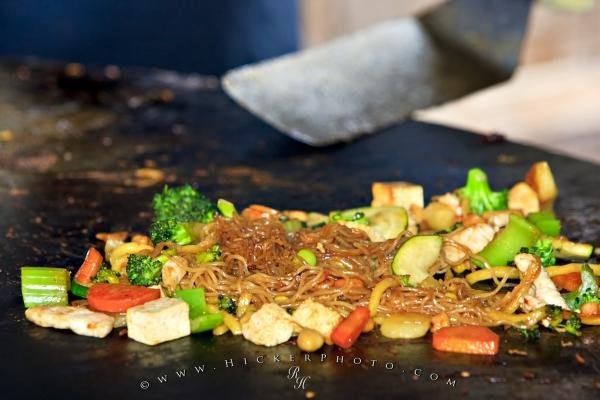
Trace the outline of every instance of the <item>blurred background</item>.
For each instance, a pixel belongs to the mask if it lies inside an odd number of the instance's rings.
[[[418,14],[439,4],[444,0],[222,0],[216,1],[98,0],[0,0],[0,56],[32,56],[86,64],[154,67],[203,74],[220,75],[232,68],[320,44],[385,20]],[[415,112],[415,118],[485,133],[501,133],[514,140],[534,144],[562,153],[600,162],[600,2],[592,0],[540,0],[534,3],[517,72],[511,80],[442,106]]]

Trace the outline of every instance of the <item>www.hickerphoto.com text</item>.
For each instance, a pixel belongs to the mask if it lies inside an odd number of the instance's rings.
[[[299,369],[302,364],[311,363],[333,363],[350,367],[357,366],[372,368],[379,368],[390,372],[408,375],[414,380],[425,380],[442,384],[452,387],[456,386],[456,379],[452,376],[442,376],[436,372],[430,371],[421,368],[401,366],[398,362],[387,360],[366,359],[359,357],[350,357],[342,355],[331,356],[324,353],[319,354],[304,354],[300,356],[293,354],[284,355],[278,354],[267,355],[247,356],[235,358],[224,358],[222,363],[209,365],[201,363],[188,367],[162,373],[155,376],[146,378],[139,383],[140,388],[144,390],[149,389],[151,385],[162,385],[181,380],[192,376],[213,373],[219,370],[263,365],[269,363],[282,364],[282,372],[288,377],[291,366]]]

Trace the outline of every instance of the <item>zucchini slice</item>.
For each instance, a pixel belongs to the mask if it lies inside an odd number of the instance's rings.
[[[552,246],[554,249],[554,253],[555,257],[566,260],[579,261],[584,261],[588,259],[592,256],[594,248],[593,245],[586,243],[580,243],[572,242],[567,239],[563,237],[552,238]]]
[[[409,282],[413,285],[418,285],[429,276],[429,268],[435,263],[439,256],[442,248],[443,240],[441,236],[435,235],[418,235],[411,238],[404,242],[395,255],[392,264],[392,270],[395,275],[409,275]]]
[[[377,242],[395,238],[405,231],[408,225],[408,216],[406,211],[403,207],[393,206],[384,206],[380,207],[364,207],[351,209],[340,211],[334,211],[329,214],[330,221],[340,223],[352,228],[363,230],[368,234],[370,239]]]
[[[89,288],[88,286],[83,285],[79,283],[74,280],[72,280],[70,290],[71,294],[72,294],[77,297],[81,298],[86,299],[88,294]]]

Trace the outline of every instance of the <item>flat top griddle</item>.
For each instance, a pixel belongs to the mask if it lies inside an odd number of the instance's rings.
[[[0,306],[4,310],[0,325],[0,349],[3,398],[175,398],[194,397],[303,399],[310,390],[319,398],[507,398],[597,398],[600,393],[600,329],[586,328],[580,339],[543,332],[540,342],[526,345],[515,331],[504,332],[499,356],[479,357],[437,352],[431,348],[430,337],[414,341],[392,341],[375,334],[365,335],[354,348],[345,351],[329,347],[307,358],[289,343],[269,349],[252,345],[239,337],[198,335],[150,348],[113,333],[104,341],[37,327],[24,320],[18,269],[21,265],[79,266],[88,245],[99,245],[93,234],[102,231],[145,231],[150,223],[150,198],[165,183],[195,183],[207,196],[228,198],[240,208],[255,202],[279,208],[323,211],[362,205],[370,201],[370,182],[377,180],[407,180],[424,184],[427,196],[462,186],[467,169],[477,165],[488,171],[493,187],[505,187],[520,179],[532,162],[546,159],[554,170],[561,192],[556,209],[570,238],[596,242],[600,236],[598,166],[503,140],[499,135],[489,138],[440,126],[409,121],[353,143],[317,149],[293,141],[246,112],[223,94],[214,78],[145,70],[64,70],[62,65],[29,61],[22,63],[7,60],[0,64],[0,124],[12,130],[12,140],[5,135],[0,143],[0,248]],[[157,183],[138,170],[146,166],[164,171],[164,181]],[[507,349],[525,350],[523,355],[508,354]],[[296,365],[298,379],[288,379]]]

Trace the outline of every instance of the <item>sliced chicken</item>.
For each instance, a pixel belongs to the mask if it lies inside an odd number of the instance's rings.
[[[28,320],[42,327],[49,327],[59,329],[69,329],[80,335],[102,338],[108,335],[112,330],[114,326],[114,318],[102,313],[92,311],[84,307],[64,306],[40,306],[27,309],[24,314]]]
[[[491,211],[485,213],[483,215],[486,220],[495,230],[497,232],[499,231],[507,225],[509,221],[509,217],[511,213],[510,211]]]
[[[442,248],[443,254],[445,258],[451,265],[456,265],[464,261],[468,255],[467,251],[460,247],[446,241],[445,241]]]
[[[187,260],[182,257],[177,256],[173,256],[168,259],[163,266],[162,271],[162,284],[168,291],[172,293],[177,287],[185,275],[187,270],[184,269],[188,264]]]
[[[277,305],[272,303],[268,303],[263,305],[258,311],[253,314],[247,322],[242,324],[242,333],[245,338],[255,344],[270,347],[286,342],[291,338],[294,332],[294,324],[291,317],[284,309]]]
[[[329,338],[334,328],[338,325],[342,318],[342,317],[338,312],[310,299],[308,299],[301,303],[292,315],[293,320],[298,324],[305,328],[316,330],[325,338]]]
[[[452,232],[447,235],[448,238],[468,248],[473,253],[478,253],[482,250],[493,240],[495,233],[494,227],[486,223],[477,223],[471,226],[462,228]]]
[[[540,272],[534,281],[533,286],[529,294],[545,304],[558,306],[564,309],[569,309],[565,301],[557,289],[547,272],[544,268],[540,268]],[[515,264],[520,271],[524,273],[530,268],[537,265],[539,266],[540,262],[538,258],[530,254],[521,253],[516,255],[514,259]]]

